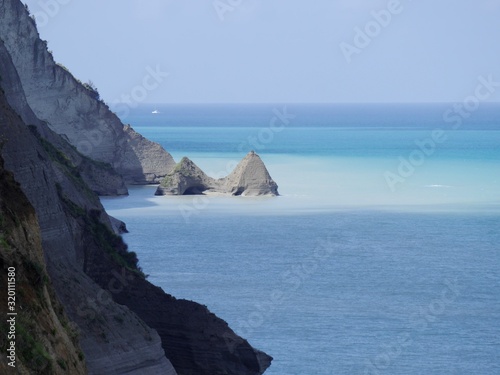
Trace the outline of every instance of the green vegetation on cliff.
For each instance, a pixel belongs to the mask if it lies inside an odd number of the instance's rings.
[[[57,300],[45,268],[38,222],[33,208],[10,173],[3,169],[3,161],[0,157],[0,284],[6,286],[12,279],[9,275],[9,271],[15,270],[15,303],[14,308],[17,313],[15,317],[15,328],[16,368],[22,373],[44,374],[85,373],[85,365],[79,355],[81,351],[78,342],[79,338],[65,314],[62,306]],[[0,339],[0,350],[5,354],[12,343],[5,334]],[[7,293],[0,293],[0,313],[6,317]],[[0,323],[0,332],[12,332],[4,319]],[[0,361],[0,373],[9,373],[4,361]],[[66,363],[66,369],[60,368],[59,363]]]

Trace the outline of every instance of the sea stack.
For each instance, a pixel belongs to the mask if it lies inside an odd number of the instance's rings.
[[[278,191],[278,187],[276,183],[271,177],[266,167],[260,157],[253,151],[250,151],[245,157],[237,166],[230,175],[223,179],[225,190],[230,192],[232,195],[253,196],[259,196],[266,195],[275,196],[279,195]]]
[[[189,159],[185,157],[177,165],[172,172],[167,175],[162,181],[155,194],[156,195],[194,195],[208,193],[216,193],[237,196],[279,196],[278,187],[275,181],[271,177],[261,158],[252,150],[236,167],[230,175],[221,179],[214,179],[208,176],[197,166]]]

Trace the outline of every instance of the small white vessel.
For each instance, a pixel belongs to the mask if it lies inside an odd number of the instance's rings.
[[[159,114],[160,112],[159,111],[155,109],[156,110],[152,111],[152,114]]]

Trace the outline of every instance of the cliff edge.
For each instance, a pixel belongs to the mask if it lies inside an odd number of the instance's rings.
[[[51,130],[61,135],[82,154],[92,159],[109,164],[122,176],[127,184],[140,184],[157,183],[172,170],[175,165],[173,158],[158,144],[150,141],[140,135],[129,126],[124,126],[120,120],[105,103],[97,99],[95,93],[79,81],[65,68],[55,63],[52,54],[48,51],[46,42],[40,39],[35,23],[25,6],[18,0],[0,0],[0,35],[18,73],[27,102],[37,117],[48,125]]]

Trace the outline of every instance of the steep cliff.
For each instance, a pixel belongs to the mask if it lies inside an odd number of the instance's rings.
[[[5,98],[4,82],[15,80],[16,74],[14,67],[4,60],[0,85],[0,141],[2,145],[1,154],[5,161],[5,167],[13,173],[21,188],[35,209],[40,228],[43,251],[49,275],[57,295],[70,319],[75,323],[80,331],[80,342],[89,374],[118,374],[127,372],[133,374],[156,374],[160,372],[171,375],[175,373],[162,348],[159,336],[130,310],[113,302],[108,293],[104,291],[84,273],[85,251],[90,248],[104,256],[113,257],[119,261],[130,254],[123,249],[119,254],[108,242],[114,240],[109,219],[105,214],[90,222],[81,222],[73,217],[76,212],[98,212],[103,211],[98,198],[87,186],[70,160],[43,137],[36,127],[29,128],[8,103],[22,100],[18,98]],[[88,305],[98,312],[89,316]]]
[[[105,212],[95,192],[100,185],[113,184],[117,194],[123,183],[113,169],[124,175],[129,183],[153,182],[170,171],[174,165],[169,154],[119,122],[115,116],[64,69],[55,65],[43,42],[39,40],[35,26],[21,2],[16,0],[0,0],[0,131],[1,155],[5,161],[5,168],[11,171],[36,213],[48,278],[55,291],[54,304],[59,300],[71,322],[76,325],[89,374],[158,374],[175,375],[174,365],[179,375],[262,374],[269,365],[272,358],[253,348],[229,328],[226,323],[198,304],[173,298],[148,282],[137,265],[137,257],[112,230],[120,230]],[[59,349],[53,348],[54,355],[60,355],[65,365],[56,361],[58,366],[73,364],[74,352],[68,344],[68,353],[59,353]],[[87,154],[101,162],[80,155],[77,149],[83,137],[87,137]],[[100,162],[111,163],[111,169]],[[75,368],[84,369],[78,362]],[[78,351],[76,340],[72,345]]]
[[[5,171],[3,160],[0,156],[0,285],[5,289],[9,284],[9,289],[12,293],[8,303],[8,295],[4,290],[0,295],[0,313],[2,317],[0,324],[1,329],[0,346],[2,353],[0,361],[0,374],[10,374],[16,372],[20,374],[68,374],[86,374],[84,355],[78,344],[78,328],[69,321],[60,303],[56,297],[45,267],[39,226],[35,211],[29,202],[10,172]],[[8,311],[17,315],[7,316]],[[11,356],[14,350],[15,355]]]
[[[171,156],[159,145],[144,138],[129,126],[124,126],[115,114],[110,111],[107,105],[96,99],[95,94],[72,76],[66,69],[55,63],[51,54],[47,49],[46,43],[39,38],[35,23],[20,0],[0,0],[0,34],[17,70],[28,104],[39,119],[47,123],[54,132],[61,135],[83,154],[95,160],[108,163],[130,184],[158,183],[176,165]]]
[[[10,105],[21,117],[24,123],[36,128],[38,133],[54,147],[56,152],[61,152],[77,170],[83,179],[93,191],[100,195],[123,195],[128,193],[127,189],[122,177],[108,164],[101,162],[97,162],[81,154],[72,146],[60,136],[47,127],[46,123],[44,123],[37,118],[26,101],[23,88],[21,84],[20,79],[13,65],[11,57],[4,44],[3,40],[0,39],[0,76],[5,93]]]
[[[231,174],[224,178],[220,179],[214,179],[208,176],[197,166],[192,161],[185,157],[177,165],[161,182],[154,195],[191,195],[207,193],[217,193],[238,196],[260,196],[264,195],[273,196],[279,195],[277,185],[271,177],[266,167],[258,155],[252,150],[236,167]]]

